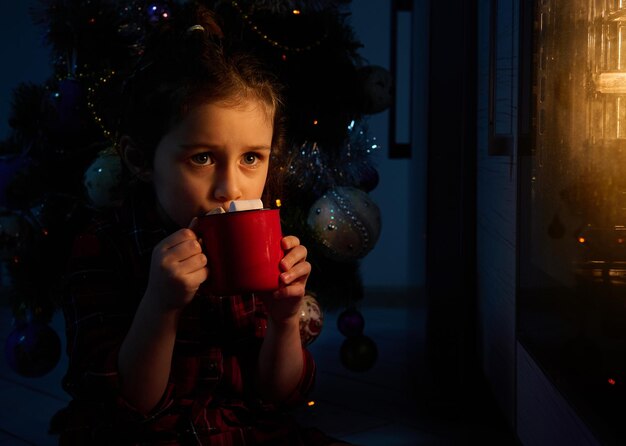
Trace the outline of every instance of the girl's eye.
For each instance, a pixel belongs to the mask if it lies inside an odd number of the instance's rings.
[[[199,153],[194,155],[190,158],[192,162],[193,163],[197,165],[207,165],[211,164],[213,160],[209,152],[205,152],[203,153]]]
[[[245,153],[243,157],[243,163],[247,165],[253,165],[257,163],[259,159],[258,155],[254,153]]]

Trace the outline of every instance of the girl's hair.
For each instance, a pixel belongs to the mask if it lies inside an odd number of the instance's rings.
[[[126,80],[122,98],[125,104],[121,113],[117,131],[118,136],[128,136],[136,147],[142,151],[146,162],[152,163],[157,145],[163,137],[195,107],[205,103],[224,102],[236,106],[251,98],[265,104],[269,119],[273,119],[272,155],[263,200],[266,205],[280,196],[281,177],[284,170],[280,163],[284,142],[283,108],[280,96],[280,87],[275,77],[267,71],[260,61],[251,54],[237,49],[235,42],[224,42],[221,29],[214,15],[201,5],[190,2],[183,5],[173,18],[157,27],[147,39],[144,52],[133,74]]]

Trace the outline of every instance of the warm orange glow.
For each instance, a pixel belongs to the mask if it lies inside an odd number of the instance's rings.
[[[295,9],[292,11],[294,15],[298,15],[302,12],[299,10]]]
[[[281,207],[282,203],[280,199],[276,199],[276,205],[277,207]]]
[[[315,405],[315,401],[310,401],[306,404],[310,407]]]
[[[595,76],[596,88],[598,92],[608,94],[606,93],[615,94],[624,94],[626,91],[626,73],[622,72],[605,72],[599,74]]]
[[[580,244],[585,243],[586,239],[583,237],[579,237],[578,240]]]
[[[624,239],[622,238],[618,238],[617,241],[618,244],[622,244],[624,241]]]
[[[614,379],[610,378],[609,377],[608,382],[611,385],[615,385],[616,383],[616,381]]]
[[[319,124],[318,123],[318,120],[314,120],[313,123],[315,125]]]

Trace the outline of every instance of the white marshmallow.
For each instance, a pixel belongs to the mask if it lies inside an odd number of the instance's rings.
[[[238,211],[250,210],[263,209],[263,202],[259,199],[253,199],[251,200],[239,200],[231,201],[229,208],[229,212]]]

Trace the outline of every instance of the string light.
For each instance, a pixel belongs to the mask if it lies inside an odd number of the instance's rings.
[[[102,85],[107,83],[115,74],[114,69],[109,72],[99,77],[92,85],[87,88],[87,105],[90,112],[94,120],[101,129],[104,136],[108,139],[110,139],[113,133],[105,127],[102,119],[98,114],[95,105],[94,96],[96,92]],[[80,74],[79,77],[83,77]]]
[[[295,47],[286,45],[271,38],[264,32],[260,28],[241,7],[238,1],[232,0],[232,5],[255,33],[265,41],[271,45],[285,51],[298,53],[304,51],[309,51],[321,45],[322,41],[327,37],[327,33],[324,33],[323,39],[316,40],[312,43],[308,45]],[[300,15],[300,10],[292,10],[294,15]],[[282,59],[284,60],[287,58],[283,54]]]

